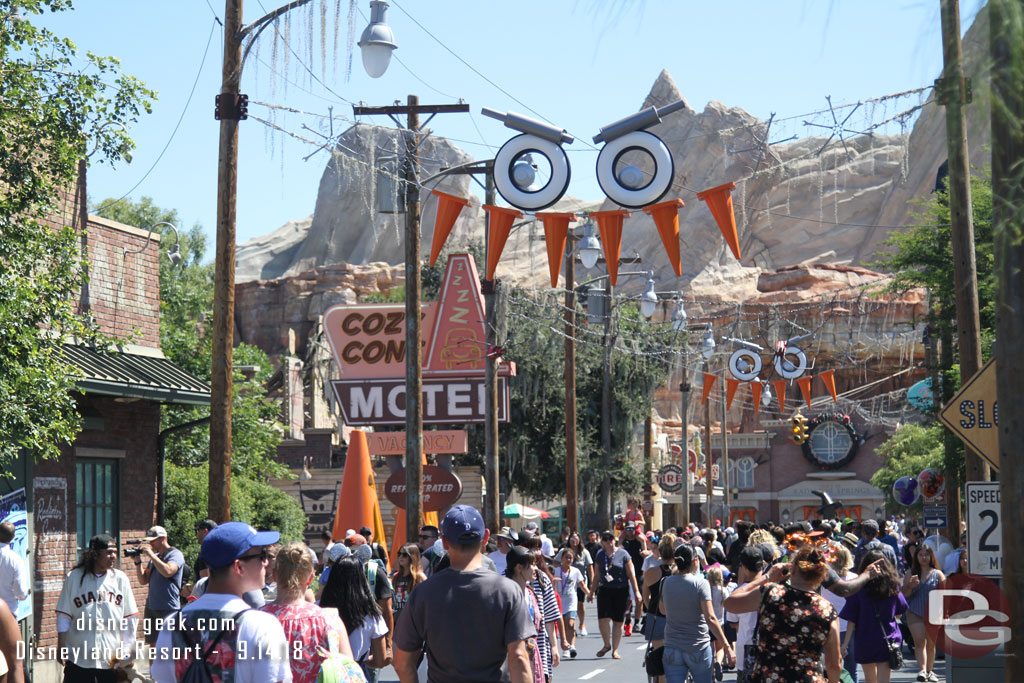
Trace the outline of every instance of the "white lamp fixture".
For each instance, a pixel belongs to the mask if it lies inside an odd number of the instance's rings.
[[[358,43],[361,51],[364,68],[369,76],[373,78],[380,78],[386,71],[390,62],[392,51],[397,48],[392,30],[387,24],[387,12],[389,5],[383,0],[371,0],[371,23],[365,28]]]
[[[763,387],[762,396],[761,400],[764,407],[768,407],[770,404],[772,399],[772,395],[769,383],[762,380],[761,382]]]
[[[673,329],[677,332],[681,332],[685,331],[687,323],[687,314],[684,307],[681,293],[680,292],[676,307],[671,317]]]
[[[587,269],[592,269],[597,263],[602,251],[600,243],[593,232],[593,227],[591,223],[587,223],[584,227],[584,236],[580,242],[578,248],[579,255],[583,266]]]
[[[709,360],[713,356],[716,345],[710,323],[708,325],[706,334],[700,346],[700,352],[705,360]]]
[[[648,279],[647,284],[647,288],[640,298],[640,306],[641,314],[646,318],[651,318],[654,314],[657,308],[658,302],[658,297],[655,291],[655,283],[653,279]]]

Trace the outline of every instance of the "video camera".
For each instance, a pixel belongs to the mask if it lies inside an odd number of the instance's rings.
[[[127,548],[123,550],[123,556],[127,558],[136,557],[142,555],[142,550],[138,546],[145,542],[142,538],[137,540],[131,540],[126,542],[127,545],[136,546],[132,548]]]

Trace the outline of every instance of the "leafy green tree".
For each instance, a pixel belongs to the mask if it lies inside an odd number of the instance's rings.
[[[69,0],[8,0],[0,4],[0,180],[0,368],[0,472],[8,472],[7,463],[24,451],[35,457],[55,458],[79,431],[73,371],[63,356],[62,347],[70,338],[107,345],[75,312],[83,280],[82,255],[74,218],[59,213],[61,191],[73,191],[78,162],[93,151],[92,162],[111,163],[133,147],[124,125],[134,123],[141,111],[149,111],[152,92],[134,78],[122,73],[115,58],[79,54],[72,43],[33,23],[44,11],[59,12],[72,8]]]
[[[954,342],[957,322],[953,263],[951,218],[947,190],[943,189],[918,203],[911,217],[916,225],[908,230],[893,232],[883,244],[889,248],[873,265],[893,277],[885,291],[897,293],[916,287],[926,288],[929,298],[929,326],[932,334],[941,341],[943,351],[935,366],[940,382],[939,393],[940,403],[946,403],[961,383]],[[972,214],[975,231],[975,252],[983,355],[987,357],[994,337],[995,321],[995,285],[992,222],[992,195],[990,170],[986,169],[971,176]],[[965,476],[964,448],[959,439],[940,428],[938,433],[946,445],[942,468],[955,486],[963,483]]]
[[[160,273],[161,293],[161,346],[170,361],[209,382],[211,372],[212,336],[207,333],[207,323],[212,317],[213,293],[213,266],[203,262],[206,255],[206,238],[199,224],[180,232],[181,263],[174,265],[168,255],[175,243],[173,232],[165,227],[156,228],[162,233]],[[234,475],[264,481],[269,477],[289,477],[287,468],[276,460],[276,450],[283,430],[279,420],[280,404],[267,398],[262,387],[273,371],[267,355],[252,345],[242,344],[235,348],[235,375],[232,423],[233,437],[232,470]],[[144,197],[137,202],[108,200],[100,202],[96,210],[106,218],[146,229],[164,221],[178,225],[178,212],[155,206],[150,198]],[[209,461],[209,427],[200,426],[169,439],[166,455],[170,461],[181,466],[197,466]],[[209,407],[169,406],[162,413],[162,427],[166,428],[209,416]],[[237,368],[248,365],[259,368],[250,381]]]
[[[902,476],[916,477],[925,468],[934,468],[940,471],[944,469],[944,450],[943,437],[944,427],[940,424],[934,423],[924,426],[909,424],[903,425],[877,450],[884,460],[883,467],[872,476],[871,483],[884,492],[887,506],[890,510],[907,510],[904,506],[896,502],[892,495],[892,485]],[[917,514],[922,510],[922,504],[920,500],[907,511]]]
[[[195,524],[205,519],[208,503],[208,464],[182,467],[169,462],[166,468],[166,484],[167,500],[165,525],[176,546],[182,550],[191,565],[196,559],[199,549],[194,530]],[[246,522],[257,528],[278,530],[283,541],[302,540],[306,524],[305,514],[294,498],[265,482],[243,477],[232,478],[231,488],[233,520]]]

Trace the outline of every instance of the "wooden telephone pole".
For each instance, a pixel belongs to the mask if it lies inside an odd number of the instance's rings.
[[[981,367],[980,328],[974,233],[967,143],[965,106],[970,102],[969,85],[963,74],[958,0],[941,0],[941,19],[944,66],[943,75],[936,83],[936,100],[946,107],[946,124],[949,170],[949,204],[950,210],[960,368],[963,380],[973,377]],[[966,480],[971,481],[986,481],[990,479],[989,468],[982,456],[966,447]]]
[[[1010,640],[1005,644],[1004,679],[1007,683],[1024,680],[1024,578],[1024,546],[1015,539],[1015,532],[1024,526],[1024,464],[1019,453],[1019,444],[1024,442],[1024,404],[1019,397],[1024,382],[1024,367],[1016,357],[1019,341],[1024,338],[1024,183],[1020,167],[1024,159],[1024,4],[1019,0],[991,0],[989,4],[992,101],[991,107],[993,216],[996,286],[996,334],[997,389],[999,401],[999,447],[1003,568],[1002,588],[1010,609],[1009,622],[1001,625],[1009,628]]]
[[[576,436],[577,416],[575,373],[575,324],[575,251],[570,240],[569,248],[566,249],[564,270],[565,290],[565,299],[563,312],[565,333],[564,375],[565,395],[566,453],[566,509],[567,523],[573,531],[580,531],[579,522],[578,470]]]
[[[405,240],[406,280],[405,290],[406,352],[406,448],[404,465],[406,476],[406,538],[411,540],[418,536],[423,517],[422,494],[423,423],[422,418],[422,338],[420,322],[421,300],[421,258],[420,205],[418,172],[419,132],[438,113],[464,113],[470,111],[467,104],[443,105],[419,105],[417,95],[408,95],[406,107],[399,105],[379,107],[353,106],[354,115],[388,115],[401,127],[401,122],[394,117],[403,115],[407,116],[406,137],[406,228]],[[432,115],[421,125],[418,118],[421,112]]]

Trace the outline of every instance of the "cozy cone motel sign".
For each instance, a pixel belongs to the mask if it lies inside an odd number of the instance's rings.
[[[486,345],[484,303],[474,262],[469,254],[456,254],[449,258],[441,288],[440,301],[422,304],[423,423],[428,424],[480,423],[485,419],[485,365]],[[324,329],[341,378],[331,382],[345,423],[354,426],[396,425],[405,423],[405,364],[406,340],[404,304],[335,305],[324,313]],[[508,377],[514,374],[514,364],[498,362],[499,421],[507,423],[509,412]]]

